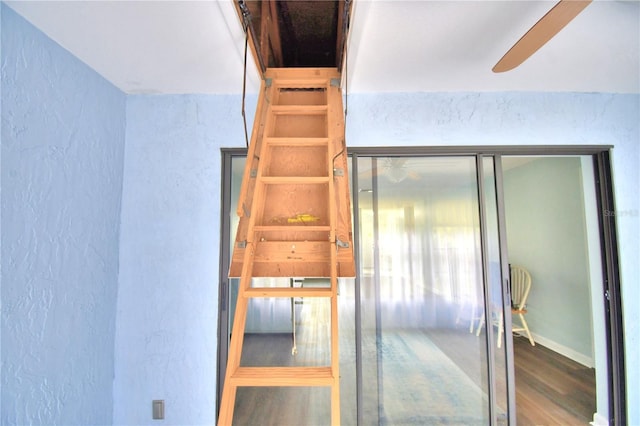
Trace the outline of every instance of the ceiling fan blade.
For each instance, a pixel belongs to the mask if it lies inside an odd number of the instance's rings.
[[[492,71],[498,73],[508,71],[516,67],[522,63],[551,39],[593,1],[591,0],[561,0],[528,31],[500,60],[493,68]]]

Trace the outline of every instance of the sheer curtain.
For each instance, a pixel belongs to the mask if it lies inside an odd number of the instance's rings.
[[[383,310],[394,315],[384,317],[393,319],[397,326],[409,326],[422,327],[432,325],[436,322],[441,326],[448,321],[453,327],[459,308],[468,307],[469,315],[482,304],[482,266],[477,192],[475,175],[471,163],[467,175],[467,183],[455,188],[425,185],[421,182],[409,180],[394,182],[383,177],[379,177],[377,215],[379,254],[379,292]]]

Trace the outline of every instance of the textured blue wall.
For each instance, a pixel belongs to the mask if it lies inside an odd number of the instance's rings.
[[[2,261],[3,257],[2,252],[2,222],[1,218],[2,182],[2,133],[5,133],[0,130],[0,422],[2,422],[2,384],[3,380],[2,365],[2,310]],[[3,53],[1,38],[2,30],[3,26],[2,25],[3,8],[0,4],[0,66],[2,63],[2,51]],[[2,116],[2,79],[0,73],[0,119]]]
[[[114,346],[118,269],[118,243],[125,133],[125,95],[2,4],[2,125],[1,168],[2,262],[1,289],[2,385],[0,424],[92,425],[112,423],[113,410],[112,389],[114,369]]]
[[[151,400],[165,399],[165,424],[212,425],[216,422],[217,317],[219,261],[221,158],[220,147],[245,146],[239,96],[130,96],[127,105],[127,123],[120,253],[120,279],[116,343],[116,374],[114,386],[114,424],[151,424]],[[255,108],[254,99],[247,110],[251,117]]]

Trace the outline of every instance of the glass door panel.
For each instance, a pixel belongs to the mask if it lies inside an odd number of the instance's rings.
[[[484,313],[485,297],[476,157],[358,157],[358,190],[360,253],[359,277],[361,284],[362,328],[363,424],[488,424],[491,420],[487,344],[478,328]]]
[[[481,166],[482,184],[479,191],[483,200],[481,212],[483,220],[484,234],[483,248],[485,255],[484,264],[485,268],[486,296],[489,314],[482,317],[476,329],[476,336],[485,336],[485,341],[492,342],[486,347],[489,357],[488,374],[495,390],[493,394],[493,408],[492,416],[497,424],[508,424],[509,402],[508,390],[513,387],[513,381],[508,381],[514,377],[508,373],[512,367],[507,356],[512,345],[511,339],[504,332],[511,329],[510,310],[510,299],[505,305],[505,271],[509,268],[503,260],[505,256],[500,237],[497,190],[496,163],[493,157],[483,157]],[[487,321],[491,322],[491,327],[484,327]]]
[[[531,286],[526,303],[525,319],[529,333],[523,327],[523,318],[513,314],[514,329],[513,348],[515,371],[517,418],[519,423],[539,424],[547,420],[530,407],[530,401],[536,397],[557,416],[557,423],[572,424],[605,424],[611,413],[608,370],[610,359],[607,354],[607,315],[603,298],[607,288],[603,276],[602,254],[598,218],[599,212],[592,156],[567,155],[541,156],[502,156],[505,223],[509,253],[508,263],[526,269],[531,276]],[[548,394],[548,389],[565,385],[568,389],[560,394]],[[531,358],[546,362],[533,370],[530,365]]]

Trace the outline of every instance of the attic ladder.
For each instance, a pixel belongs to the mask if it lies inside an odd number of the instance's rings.
[[[339,84],[341,74],[334,68],[271,68],[266,71],[262,85],[244,173],[237,212],[240,217],[230,270],[230,277],[240,277],[240,282],[218,422],[218,426],[232,424],[237,388],[243,386],[323,386],[331,388],[331,425],[340,425],[340,389],[338,334],[338,277],[354,277],[355,273],[352,245],[350,204],[342,100]],[[330,299],[330,364],[307,367],[248,367],[240,365],[249,298],[275,298],[321,297]],[[329,287],[255,287],[253,277],[329,278]]]

